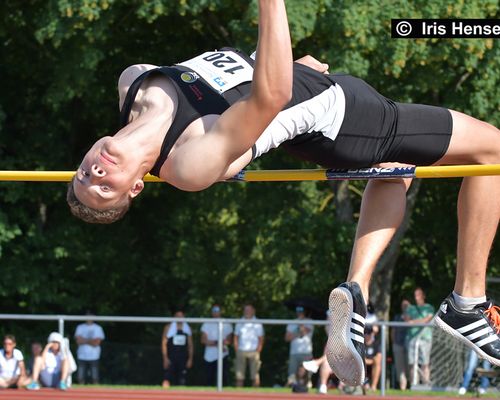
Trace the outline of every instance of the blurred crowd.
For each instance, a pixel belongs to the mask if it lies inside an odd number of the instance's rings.
[[[76,360],[71,352],[69,339],[56,332],[49,333],[46,344],[31,342],[31,353],[26,360],[22,352],[16,348],[16,337],[10,334],[4,336],[3,347],[0,351],[0,388],[24,388],[35,390],[44,387],[66,390],[72,383],[72,377],[75,372],[79,384],[99,384],[99,361],[101,357],[101,345],[105,337],[102,327],[92,321],[92,312],[87,312],[88,320],[76,327],[73,338],[77,347]],[[317,358],[313,358],[313,340],[314,328],[306,305],[297,304],[293,307],[296,315],[295,322],[286,326],[284,340],[289,345],[286,385],[294,392],[307,392],[312,390],[314,380],[319,394],[325,394],[334,389],[347,393],[374,391],[379,389],[382,364],[381,342],[378,322],[373,305],[369,302],[364,335],[366,349],[365,360],[367,368],[366,381],[361,388],[348,388],[334,376],[324,354]],[[243,387],[247,379],[252,387],[260,387],[261,354],[264,348],[265,334],[263,325],[256,320],[256,308],[248,302],[243,307],[241,321],[234,326],[230,323],[204,322],[200,329],[200,341],[204,348],[203,365],[204,385],[209,386],[217,385],[219,351],[222,351],[222,384],[227,387],[231,369],[237,387]],[[430,358],[432,346],[432,328],[412,325],[429,323],[435,312],[434,307],[426,302],[425,291],[417,287],[414,291],[414,304],[406,299],[402,299],[400,313],[394,316],[393,321],[406,322],[405,326],[391,328],[390,334],[392,354],[388,361],[392,368],[392,380],[397,388],[405,390],[416,385],[430,386]],[[183,320],[186,316],[182,310],[178,310],[172,315],[181,321],[165,324],[161,338],[161,353],[163,365],[163,387],[168,388],[173,385],[187,386],[188,370],[193,367],[194,353],[193,332],[189,324]],[[459,394],[465,394],[479,361],[475,353],[471,352]],[[218,319],[223,317],[222,307],[215,303],[211,308],[211,318]],[[484,376],[478,391],[483,394],[489,385],[488,379]],[[222,333],[222,345],[219,349],[219,337]],[[230,354],[234,354],[231,368]],[[489,365],[484,364],[483,368],[488,369]]]
[[[99,384],[99,362],[101,351],[101,343],[105,338],[103,328],[91,320],[92,313],[88,311],[89,320],[77,326],[74,337],[77,347],[77,358],[76,362],[71,352],[69,340],[57,332],[49,333],[46,345],[36,341],[31,344],[31,353],[26,361],[22,352],[16,348],[17,344],[16,337],[10,333],[3,337],[3,347],[0,351],[0,388],[25,388],[29,390],[37,390],[43,387],[67,390],[72,383],[72,373],[77,372],[78,383],[83,384],[88,383]]]

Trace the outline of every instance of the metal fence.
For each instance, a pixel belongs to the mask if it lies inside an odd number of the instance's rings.
[[[431,361],[431,379],[434,388],[439,388],[444,390],[452,388],[456,390],[461,381],[465,367],[466,349],[462,344],[443,333],[438,329],[434,329],[433,346]],[[219,332],[217,374],[217,391],[223,391],[223,367],[222,360],[223,338],[222,334],[224,323],[244,323],[249,321],[244,319],[224,318],[217,319],[211,318],[182,318],[127,316],[92,316],[92,321],[99,322],[142,323],[168,323],[180,321],[195,324],[201,324],[206,322],[217,323]],[[381,395],[385,395],[388,378],[387,370],[388,348],[388,329],[398,327],[418,327],[433,326],[433,324],[410,324],[403,322],[378,321],[376,325],[380,326],[380,339],[382,359],[380,382]],[[85,315],[37,315],[15,314],[0,314],[0,320],[51,321],[57,322],[57,330],[64,335],[66,322],[81,322],[86,321],[90,318]],[[251,321],[265,325],[278,325],[297,324],[297,319],[255,319]],[[410,378],[415,388],[418,381],[418,354],[415,358],[416,364],[413,369],[414,373]],[[318,326],[326,326],[328,321],[307,320],[307,324]]]

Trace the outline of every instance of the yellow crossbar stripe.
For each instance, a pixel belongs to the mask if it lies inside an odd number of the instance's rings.
[[[468,165],[446,166],[417,167],[415,173],[416,178],[441,178],[473,176],[500,175],[500,164],[493,164],[489,165]],[[327,180],[325,169],[306,169],[302,170],[251,170],[245,171],[245,176],[244,181],[250,182],[269,181],[322,181]],[[5,170],[0,172],[0,181],[28,181],[51,182],[69,182],[75,173],[74,171],[9,171]],[[148,174],[144,177],[146,182],[160,182],[162,181],[158,178]]]

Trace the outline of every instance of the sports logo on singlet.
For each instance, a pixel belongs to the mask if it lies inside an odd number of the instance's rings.
[[[181,80],[186,83],[192,83],[199,79],[199,75],[193,72],[183,72],[181,75]]]
[[[242,83],[251,81],[253,76],[253,68],[249,63],[236,53],[231,51],[219,51],[217,52],[208,52],[179,64],[189,68],[204,79],[211,87],[220,93],[222,93]],[[182,77],[183,73],[181,79],[186,82]]]

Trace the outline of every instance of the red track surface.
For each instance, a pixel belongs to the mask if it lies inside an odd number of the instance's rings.
[[[361,400],[384,399],[383,397],[377,396],[352,396],[332,394],[328,395],[284,393],[254,393],[227,391],[221,393],[214,391],[187,391],[165,390],[149,390],[87,389],[71,389],[65,392],[52,389],[42,389],[38,391],[16,390],[6,390],[0,391],[0,400],[36,400],[40,399],[55,400],[118,400],[122,399],[127,400],[157,400],[161,399],[184,400],[252,400],[256,399],[271,400],[283,400],[287,399],[300,400],[311,399],[340,400]],[[418,400],[425,398],[436,400],[450,399],[452,397],[424,397],[410,396],[406,397],[402,396],[396,397],[390,397],[386,398],[390,400],[401,400],[405,399]]]

